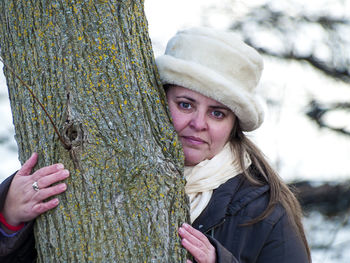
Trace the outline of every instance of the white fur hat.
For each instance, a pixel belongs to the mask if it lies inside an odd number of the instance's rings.
[[[243,131],[251,131],[257,129],[263,121],[264,114],[263,109],[255,92],[257,86],[263,69],[263,62],[261,57],[257,51],[243,42],[233,32],[225,32],[207,28],[191,28],[191,29],[180,31],[172,38],[169,41],[164,55],[157,57],[156,62],[162,83],[165,84],[172,84],[191,89],[215,100],[230,108],[238,118]]]

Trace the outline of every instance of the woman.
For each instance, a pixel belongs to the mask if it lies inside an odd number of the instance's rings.
[[[178,229],[182,244],[193,256],[196,262],[266,262],[297,263],[310,262],[310,254],[301,222],[301,209],[296,199],[285,184],[281,181],[257,148],[246,136],[243,132],[257,129],[263,121],[263,112],[258,100],[254,93],[259,80],[263,66],[261,57],[256,51],[243,43],[232,33],[216,31],[204,28],[195,28],[179,32],[169,41],[165,54],[156,60],[162,82],[165,88],[169,107],[175,128],[183,147],[185,159],[186,193],[190,196],[191,208],[191,225],[185,223]],[[58,198],[43,204],[44,199],[65,192],[66,186],[63,182],[55,186],[51,185],[68,177],[69,173],[61,164],[45,167],[30,175],[30,171],[36,162],[37,157],[35,153],[23,166],[13,179],[1,184],[1,202],[3,243],[0,248],[14,251],[33,251],[34,242],[30,231],[32,224],[27,224],[21,229],[21,223],[31,221],[39,215],[57,206]],[[19,201],[15,196],[19,188],[23,189],[24,195]],[[33,249],[23,249],[24,243]],[[13,209],[17,205],[21,209]]]

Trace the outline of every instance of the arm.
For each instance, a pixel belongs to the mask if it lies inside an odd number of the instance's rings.
[[[34,248],[33,223],[33,221],[25,224],[25,225],[21,230],[16,233],[13,233],[11,238],[10,235],[11,231],[7,230],[5,227],[0,224],[1,231],[0,236],[0,262],[12,262],[16,261],[16,259],[20,258],[24,258],[28,259],[34,257],[27,254],[23,257],[18,255],[18,252],[15,258],[11,253],[19,248],[23,243],[26,246],[30,246]],[[11,184],[15,175],[14,173],[0,184],[0,211],[2,211],[4,206],[5,200]],[[24,250],[23,245],[20,251]],[[4,233],[9,236],[2,235]],[[35,251],[33,248],[33,254]]]
[[[239,261],[234,257],[232,253],[228,250],[219,242],[214,238],[209,236],[207,236],[207,237],[211,244],[215,247],[216,255],[216,263],[239,263]]]
[[[208,239],[205,235],[188,224],[184,223],[179,229],[179,234],[181,238],[181,243],[186,250],[191,254],[198,263],[216,263],[216,255],[214,246],[210,243]],[[191,263],[193,262],[187,259],[187,263]]]
[[[309,261],[307,253],[306,248],[302,240],[298,235],[297,232],[288,219],[285,213],[273,227],[260,253],[258,258],[257,263],[278,262],[285,263],[309,263]]]
[[[59,202],[57,198],[53,198],[48,201],[46,199],[59,194],[65,191],[67,186],[64,183],[54,184],[69,177],[69,172],[65,170],[62,164],[57,164],[41,168],[32,174],[30,174],[37,161],[38,156],[35,152],[25,163],[19,171],[13,176],[4,181],[1,185],[0,192],[0,211],[7,223],[12,226],[17,226],[25,222],[25,227],[13,236],[7,237],[0,233],[0,258],[14,252],[22,246],[25,247],[27,242],[32,236],[32,221],[41,214],[57,206]],[[2,224],[0,224],[3,231],[11,235],[12,231]],[[39,190],[35,190],[33,186],[33,182],[37,182]]]
[[[198,263],[239,263],[239,261],[234,257],[230,251],[229,251],[215,239],[209,236],[202,233],[191,226],[187,224],[183,224],[179,229],[179,234],[182,239],[181,243],[184,247],[194,258]],[[192,263],[189,259],[186,263]]]

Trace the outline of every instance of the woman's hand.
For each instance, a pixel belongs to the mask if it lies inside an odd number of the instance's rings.
[[[179,234],[182,240],[181,243],[186,250],[193,256],[198,263],[216,263],[216,254],[215,247],[210,243],[208,239],[205,235],[188,224],[184,223],[179,229]],[[187,263],[193,263],[189,260],[187,260]]]
[[[24,164],[14,177],[9,189],[7,195],[2,213],[6,220],[11,225],[16,226],[23,222],[27,222],[32,220],[41,214],[55,207],[59,204],[59,200],[56,198],[44,202],[46,199],[59,194],[65,191],[67,187],[65,183],[61,183],[53,186],[51,185],[65,179],[69,176],[69,171],[64,169],[63,164],[56,164],[44,167],[31,174],[32,168],[36,165],[38,156],[35,152]],[[33,184],[35,181],[37,184],[37,190]]]

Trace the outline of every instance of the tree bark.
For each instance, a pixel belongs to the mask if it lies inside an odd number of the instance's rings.
[[[182,175],[183,160],[182,151],[170,121],[163,91],[159,83],[145,17],[142,0],[79,1],[49,0],[2,0],[0,4],[0,35],[1,53],[6,66],[4,70],[7,81],[21,163],[35,150],[39,153],[39,167],[62,161],[71,172],[67,192],[60,197],[61,202],[58,208],[42,216],[36,221],[35,234],[39,262],[184,262],[185,254],[178,240],[177,229],[181,222],[188,221],[188,206],[184,188],[184,179]],[[41,102],[58,130],[57,134],[37,99]],[[32,91],[36,99],[30,94],[28,87]],[[24,85],[19,78],[29,85]]]

